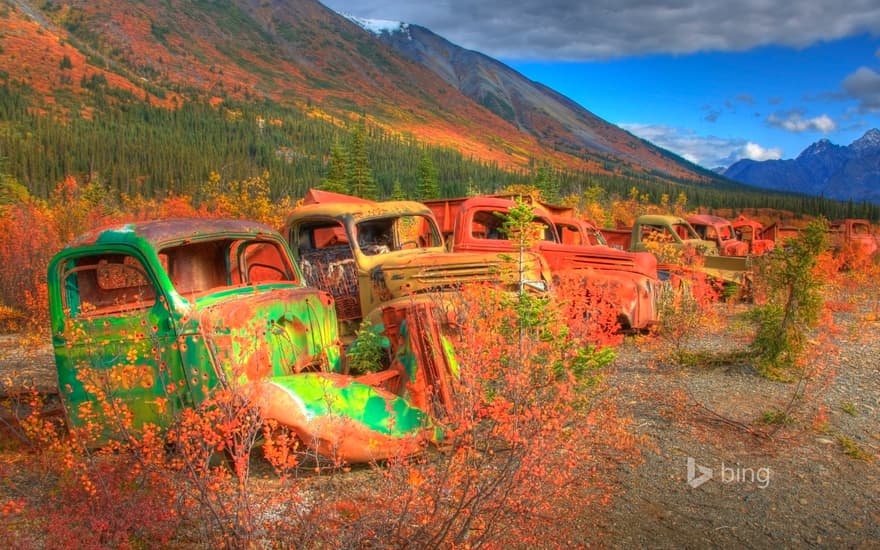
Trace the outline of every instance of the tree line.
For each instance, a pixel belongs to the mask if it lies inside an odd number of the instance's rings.
[[[623,171],[600,173],[565,170],[538,159],[520,170],[504,170],[496,164],[465,156],[450,148],[429,146],[413,136],[389,133],[369,123],[364,113],[342,126],[269,101],[210,103],[206,101],[187,101],[174,110],[155,106],[130,94],[118,92],[94,78],[87,83],[89,110],[82,101],[67,97],[64,115],[47,114],[32,102],[32,90],[11,81],[0,85],[0,170],[25,186],[34,197],[47,197],[67,176],[105,188],[110,193],[159,197],[171,194],[195,196],[213,172],[225,181],[240,181],[267,173],[271,196],[299,198],[312,186],[379,199],[398,198],[423,199],[495,192],[515,184],[536,185],[550,202],[599,186],[608,197],[626,197],[633,187],[658,205],[663,197],[686,195],[690,207],[745,209],[772,208],[801,214],[880,219],[880,205],[833,201],[821,198],[752,189],[719,179],[703,184],[656,175]]]

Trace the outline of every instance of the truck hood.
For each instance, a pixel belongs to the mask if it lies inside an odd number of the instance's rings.
[[[274,378],[249,385],[247,389],[252,400],[259,405],[264,417],[273,419],[293,430],[305,444],[327,457],[342,462],[360,463],[410,455],[419,450],[425,443],[438,441],[443,433],[433,426],[428,416],[405,400],[384,390],[359,382],[351,377],[328,373],[304,373]]]
[[[505,277],[519,276],[519,261],[515,253],[504,253],[401,251],[382,255],[382,261],[370,268],[371,278],[374,285],[384,285],[389,293],[389,298],[417,292],[464,284],[505,282]],[[524,271],[523,276],[526,280],[549,288],[549,271],[543,259],[533,253],[526,253],[522,267]]]
[[[329,295],[319,290],[289,285],[260,285],[232,288],[197,299],[188,318],[182,319],[184,333],[196,333],[205,339],[218,375],[230,381],[251,381],[292,374],[305,370],[337,370],[339,365],[339,346],[324,346],[324,342],[338,342],[336,314]]]
[[[551,263],[555,269],[583,269],[606,270],[639,274],[657,280],[657,262],[653,254],[645,253],[633,253],[615,249],[607,246],[595,245],[586,246],[580,245],[568,245],[549,242],[545,242],[540,245],[541,252],[554,256],[558,259]]]

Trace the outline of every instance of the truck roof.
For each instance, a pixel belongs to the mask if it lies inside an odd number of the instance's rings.
[[[645,214],[638,217],[636,221],[639,224],[659,225],[668,224],[689,224],[684,218],[672,215],[649,214]]]
[[[352,218],[356,220],[395,214],[424,215],[432,216],[432,212],[428,207],[421,203],[413,201],[384,201],[380,203],[369,201],[360,202],[356,201],[332,202],[312,204],[305,204],[296,208],[294,212],[288,216],[287,224],[296,219],[311,215],[320,215],[327,216],[341,220]]]
[[[719,216],[707,214],[696,214],[694,215],[688,216],[687,220],[691,223],[695,223],[707,225],[729,225],[731,222],[728,220]]]
[[[139,240],[149,242],[155,249],[171,243],[190,240],[198,240],[204,237],[220,234],[255,237],[265,235],[277,236],[277,231],[262,223],[246,220],[200,218],[176,218],[168,219],[114,224],[92,230],[81,235],[69,243],[66,248],[70,248],[103,243],[110,244],[133,243]]]

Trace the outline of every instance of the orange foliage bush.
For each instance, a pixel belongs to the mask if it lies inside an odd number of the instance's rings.
[[[212,174],[204,187],[203,196],[197,199],[184,195],[169,195],[161,199],[147,199],[140,195],[113,197],[106,189],[95,183],[81,184],[72,177],[65,178],[46,201],[25,196],[10,204],[0,205],[0,306],[8,306],[23,315],[31,332],[42,334],[48,329],[48,303],[46,293],[46,271],[49,261],[65,244],[86,231],[112,223],[181,217],[224,217],[250,219],[278,228],[290,207],[290,200],[272,201],[269,195],[268,174],[237,182],[222,182],[217,174]]]
[[[590,524],[574,522],[565,511],[577,501],[579,518],[595,517],[607,504],[611,491],[607,476],[617,464],[634,454],[633,440],[613,406],[601,399],[603,369],[614,353],[598,344],[616,341],[620,337],[595,326],[602,310],[576,285],[573,294],[557,303],[531,296],[513,297],[477,288],[466,295],[448,335],[455,347],[458,363],[454,410],[437,420],[447,434],[440,448],[415,457],[403,457],[352,475],[303,477],[303,473],[324,472],[323,464],[304,451],[297,439],[276,425],[262,425],[257,410],[233,390],[218,388],[201,408],[185,410],[164,434],[149,425],[135,430],[125,406],[110,395],[105,377],[82,379],[98,400],[80,413],[83,425],[60,438],[36,417],[28,429],[44,478],[56,480],[48,495],[34,494],[0,503],[6,521],[0,535],[23,544],[110,547],[186,545],[195,541],[227,547],[251,547],[270,543],[283,546],[346,546],[493,547],[529,545],[560,547],[580,544]],[[263,454],[277,471],[273,479],[252,479],[249,456],[261,434]],[[116,437],[96,448],[104,438],[98,418],[115,418]]]
[[[603,460],[613,454],[615,463],[631,455],[633,441],[611,405],[599,399],[604,365],[614,357],[611,351],[589,343],[598,339],[590,313],[578,307],[588,301],[570,300],[560,308],[541,300],[504,298],[491,290],[468,290],[454,339],[461,374],[455,385],[456,408],[442,421],[447,437],[441,452],[416,459],[391,462],[383,472],[380,485],[352,493],[354,500],[371,504],[358,508],[349,532],[361,544],[385,546],[450,547],[496,547],[519,546],[563,547],[577,544],[588,525],[578,524],[562,511],[578,501],[580,519],[600,513],[610,494],[602,478],[610,462]]]
[[[681,362],[687,362],[688,354],[693,352],[692,347],[693,340],[706,331],[714,329],[719,323],[718,316],[712,305],[718,302],[721,295],[721,283],[714,281],[698,270],[684,267],[675,268],[670,265],[668,279],[663,283],[658,300],[658,306],[660,313],[660,322],[654,327],[653,332],[658,338],[654,341],[662,356]]]

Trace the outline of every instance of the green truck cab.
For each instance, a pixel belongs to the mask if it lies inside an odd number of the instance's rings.
[[[138,430],[147,423],[166,428],[181,410],[202,405],[218,385],[237,389],[260,406],[264,415],[290,427],[307,444],[351,463],[396,455],[430,431],[426,414],[398,396],[340,373],[341,347],[333,299],[328,293],[306,286],[282,236],[263,224],[237,220],[180,219],[123,224],[86,233],[73,241],[52,259],[47,270],[52,339],[60,393],[69,426],[74,428],[97,423],[111,439],[120,420],[113,411],[130,420],[131,429]]]
[[[694,227],[686,220],[678,216],[653,214],[647,214],[637,217],[632,228],[605,229],[601,230],[609,244],[633,252],[651,252],[658,256],[658,270],[663,274],[682,269],[694,269],[726,284],[748,287],[750,283],[751,258],[743,256],[721,256],[715,242],[701,239]],[[671,247],[674,253],[671,258],[662,257],[665,245]]]

